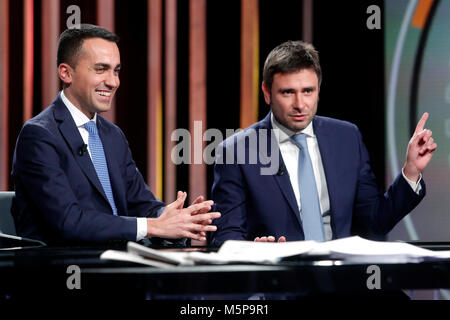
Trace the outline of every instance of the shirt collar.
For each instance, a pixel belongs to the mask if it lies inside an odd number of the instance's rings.
[[[271,120],[272,128],[274,129],[274,133],[278,142],[281,143],[285,142],[290,140],[291,136],[293,136],[295,133],[284,126],[277,121],[274,116],[272,112],[271,114]],[[303,133],[310,137],[315,137],[312,121],[311,121],[306,128],[301,131],[301,133]]]
[[[97,113],[95,113],[93,119],[89,119],[87,116],[71,103],[69,99],[65,96],[64,91],[62,90],[60,95],[62,100],[69,111],[77,127],[83,127],[87,122],[92,121],[96,122],[97,118]]]

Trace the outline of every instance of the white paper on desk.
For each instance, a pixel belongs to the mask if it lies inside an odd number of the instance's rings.
[[[339,259],[350,262],[359,263],[414,263],[433,260],[450,260],[450,251],[435,251],[424,249],[414,245],[402,242],[395,242],[373,241],[356,236],[316,244],[318,245],[306,254],[312,256],[328,251],[331,258]]]
[[[103,253],[100,257],[102,259],[106,259],[139,263],[162,268],[173,267],[179,265],[192,265],[194,264],[192,260],[186,258],[189,253],[187,252],[179,252],[173,251],[157,250],[143,246],[134,242],[127,242],[127,252],[122,251],[108,250]]]
[[[228,240],[222,245],[217,253],[211,253],[191,252],[187,258],[199,263],[225,264],[226,263],[252,263],[273,264],[278,262],[281,258],[289,256],[302,254],[308,252],[318,243],[314,241],[296,241],[280,243],[276,242],[259,242],[235,240]]]
[[[174,264],[191,265],[193,264],[192,260],[188,259],[190,252],[167,251],[159,249],[159,250],[154,249],[143,246],[134,242],[127,242],[127,248],[128,252],[141,256],[145,258],[164,262]]]
[[[304,241],[297,241],[281,243],[242,241],[229,240],[225,242],[217,253],[192,253],[186,258],[191,259],[197,263],[213,263],[217,264],[234,263],[253,263],[272,264],[280,262],[283,258],[287,258],[293,256],[303,256],[306,258],[322,257],[327,257],[331,259],[338,259],[355,263],[415,263],[427,260],[435,260],[450,259],[450,251],[444,252],[438,252],[425,249],[409,244],[401,242],[394,242],[372,241],[356,236],[326,242]]]
[[[184,252],[157,250],[146,247],[133,242],[128,243],[128,252],[124,252],[109,250],[102,254],[101,258],[141,263],[158,267],[163,267],[180,265],[209,264],[249,263],[266,264],[275,264],[286,258],[294,256],[309,258],[323,258],[338,259],[353,263],[414,263],[426,260],[450,260],[450,251],[432,251],[409,244],[400,242],[393,242],[371,241],[355,236],[326,242],[304,241],[296,241],[280,243],[276,242],[261,242],[229,240],[224,243],[217,253],[189,252]]]
[[[128,252],[122,251],[111,250],[107,250],[101,254],[100,259],[114,260],[119,261],[132,262],[151,266],[161,268],[171,268],[175,267],[175,265],[159,261],[152,260],[143,258],[143,257]]]

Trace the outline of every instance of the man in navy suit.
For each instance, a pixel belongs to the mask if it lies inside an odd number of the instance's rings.
[[[220,216],[219,212],[209,212],[213,203],[200,197],[188,208],[183,208],[187,193],[178,192],[177,200],[166,206],[152,194],[135,165],[125,136],[118,127],[101,117],[99,113],[109,110],[115,93],[119,86],[120,57],[117,36],[102,28],[91,25],[81,25],[80,29],[65,30],[60,36],[58,48],[58,73],[64,87],[51,105],[24,125],[17,140],[12,169],[16,195],[12,210],[18,234],[22,236],[42,240],[50,244],[64,244],[86,242],[104,242],[112,240],[123,240],[138,241],[147,237],[176,238],[188,237],[197,240],[205,240],[206,232],[215,230],[216,226],[211,226],[212,219]]]
[[[386,234],[421,201],[425,194],[425,186],[421,173],[429,162],[436,147],[430,131],[424,128],[428,113],[423,115],[408,145],[405,163],[402,170],[384,195],[379,189],[369,163],[369,157],[358,128],[351,123],[324,117],[316,116],[322,74],[318,54],[312,45],[299,41],[290,41],[277,46],[268,56],[264,65],[262,89],[266,103],[270,105],[271,111],[263,120],[229,138],[217,150],[212,197],[222,217],[214,221],[218,230],[212,234],[211,243],[218,246],[228,239],[263,241],[316,240],[323,241],[350,236],[358,229],[368,231],[375,237]],[[271,174],[267,174],[269,170],[267,158],[278,164]],[[304,142],[301,146],[297,140],[301,135]],[[312,181],[306,186],[305,181]]]

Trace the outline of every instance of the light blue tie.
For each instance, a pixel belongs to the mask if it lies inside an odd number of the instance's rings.
[[[96,123],[93,121],[89,121],[84,125],[85,129],[89,132],[88,144],[95,170],[100,181],[104,191],[111,206],[114,215],[117,215],[117,209],[114,200],[111,186],[107,164],[103,147],[101,140],[98,134]]]
[[[309,154],[306,139],[306,135],[302,133],[291,136],[291,138],[299,148],[298,177],[299,185],[303,227],[305,235],[305,240],[325,241],[324,230],[316,184],[311,160]]]

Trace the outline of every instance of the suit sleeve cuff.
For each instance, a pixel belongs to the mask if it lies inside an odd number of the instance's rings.
[[[159,210],[158,208],[157,217],[160,217],[165,209],[167,207],[165,206],[161,207]]]
[[[420,183],[422,179],[422,175],[421,173],[417,182],[416,182],[409,180],[405,175],[402,168],[402,173],[403,177],[408,183],[411,187],[415,193],[419,195],[420,191],[421,191],[422,187]]]

